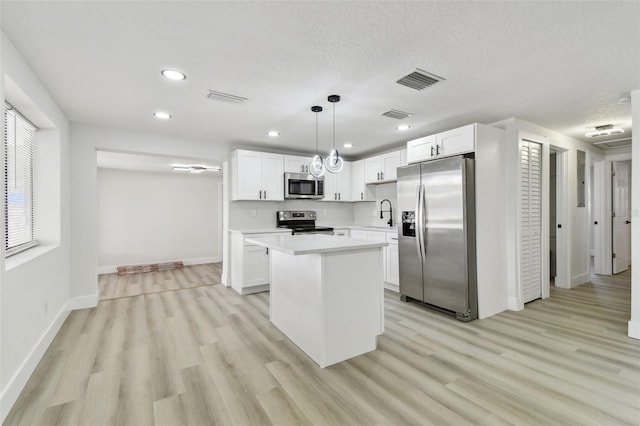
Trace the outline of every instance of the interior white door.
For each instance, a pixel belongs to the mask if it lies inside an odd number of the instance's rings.
[[[630,171],[629,162],[617,161],[612,164],[613,169],[612,190],[612,202],[614,215],[612,219],[613,253],[613,262],[612,266],[614,275],[615,274],[625,271],[629,268],[630,260],[630,255],[629,248],[631,225],[630,218],[629,191]]]
[[[542,144],[521,139],[520,144],[521,164],[520,191],[520,279],[524,304],[525,303],[542,297],[542,200]]]

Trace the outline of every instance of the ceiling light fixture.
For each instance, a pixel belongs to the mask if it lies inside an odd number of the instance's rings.
[[[608,125],[596,126],[594,131],[585,133],[585,137],[598,137],[624,133],[623,129],[619,127],[615,127],[611,124],[606,124]]]
[[[355,146],[351,143],[344,143],[343,146],[345,148],[350,149],[348,148],[352,148]]]
[[[276,137],[280,135],[280,133],[276,131],[270,131],[266,134],[270,137]]]
[[[215,167],[199,166],[193,165],[185,166],[179,165],[181,166],[174,166],[171,168],[175,171],[181,171],[193,173],[201,173],[207,171],[219,172],[222,169],[219,167]]]
[[[172,118],[172,117],[169,113],[165,112],[155,112],[153,115],[157,118],[162,120],[166,120]]]
[[[184,80],[186,79],[186,75],[184,73],[174,70],[169,69],[165,69],[161,71],[161,74],[166,78],[177,81]]]
[[[326,99],[333,104],[333,148],[324,163],[327,170],[332,173],[339,173],[342,169],[344,165],[344,160],[340,156],[335,144],[335,104],[341,100],[340,95],[331,95]]]
[[[403,124],[405,125],[400,125],[396,126],[396,129],[400,131],[405,131],[409,129],[410,127],[409,125]]]
[[[322,157],[320,156],[318,148],[318,113],[323,111],[323,108],[320,106],[312,106],[311,111],[315,113],[316,119],[316,133],[315,131],[316,139],[316,153],[312,159],[309,165],[309,171],[313,176],[318,177],[323,176],[325,169]]]

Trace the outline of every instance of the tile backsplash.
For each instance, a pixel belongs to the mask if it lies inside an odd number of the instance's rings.
[[[398,220],[396,182],[375,185],[376,201],[347,203],[304,200],[287,200],[278,202],[264,201],[236,201],[230,202],[229,211],[229,228],[234,229],[271,228],[276,225],[276,212],[280,210],[313,210],[317,212],[317,223],[321,225],[349,225],[388,226],[389,212],[383,214],[384,219],[380,219],[380,202],[386,198],[392,202],[394,217],[394,227]],[[386,202],[383,209],[388,210],[388,206]]]

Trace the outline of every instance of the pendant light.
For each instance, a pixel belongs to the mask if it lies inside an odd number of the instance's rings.
[[[344,161],[340,156],[335,144],[335,104],[340,101],[340,95],[331,95],[326,99],[333,104],[333,148],[324,163],[326,170],[332,173],[339,173],[342,169],[344,165]]]
[[[325,171],[325,169],[322,157],[319,155],[318,146],[318,113],[323,111],[323,108],[320,106],[312,106],[310,110],[316,114],[316,154],[313,158],[309,165],[309,173],[315,177],[319,177],[323,175]]]

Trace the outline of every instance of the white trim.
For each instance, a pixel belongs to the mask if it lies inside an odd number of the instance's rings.
[[[569,288],[573,288],[585,283],[588,283],[590,280],[590,272],[586,272],[572,277],[571,280],[571,287]]]
[[[509,297],[508,302],[508,309],[512,311],[519,311],[524,309],[524,304],[521,297]]]
[[[243,288],[239,290],[235,288],[232,289],[234,290],[240,294],[243,295],[251,294],[260,292],[269,291],[271,285],[267,284],[261,284],[263,285],[259,285],[248,287],[243,287]]]
[[[93,308],[97,306],[99,301],[99,292],[94,293],[96,294],[75,297],[70,299],[67,303],[67,308],[71,311],[80,309]]]
[[[388,290],[393,291],[397,293],[399,293],[399,285],[387,282],[384,282],[384,288]]]
[[[31,351],[27,356],[22,364],[14,375],[10,380],[0,396],[0,424],[4,421],[10,410],[14,404],[48,348],[69,314],[69,302],[59,312]]]
[[[630,320],[628,323],[628,337],[630,337],[636,339],[640,339],[640,321],[634,321]]]
[[[607,163],[603,157],[599,157],[593,156],[593,161],[594,175],[592,176],[594,188],[593,205],[590,211],[589,223],[594,229],[594,262],[593,273],[598,274],[606,274],[607,268],[606,254],[607,228],[606,173],[606,167]],[[594,225],[597,220],[598,225]]]
[[[196,265],[221,262],[222,260],[220,256],[213,256],[215,257],[210,257],[187,259],[183,260],[183,264],[186,266],[191,265]],[[102,266],[97,268],[98,275],[106,274],[117,273],[117,266]],[[145,262],[145,264],[149,264],[171,262],[176,260],[163,260],[161,261],[153,261]],[[125,265],[117,265],[120,266],[127,266]]]
[[[619,154],[605,155],[606,160],[613,161],[621,161],[632,160],[632,154],[631,152],[629,153]]]

